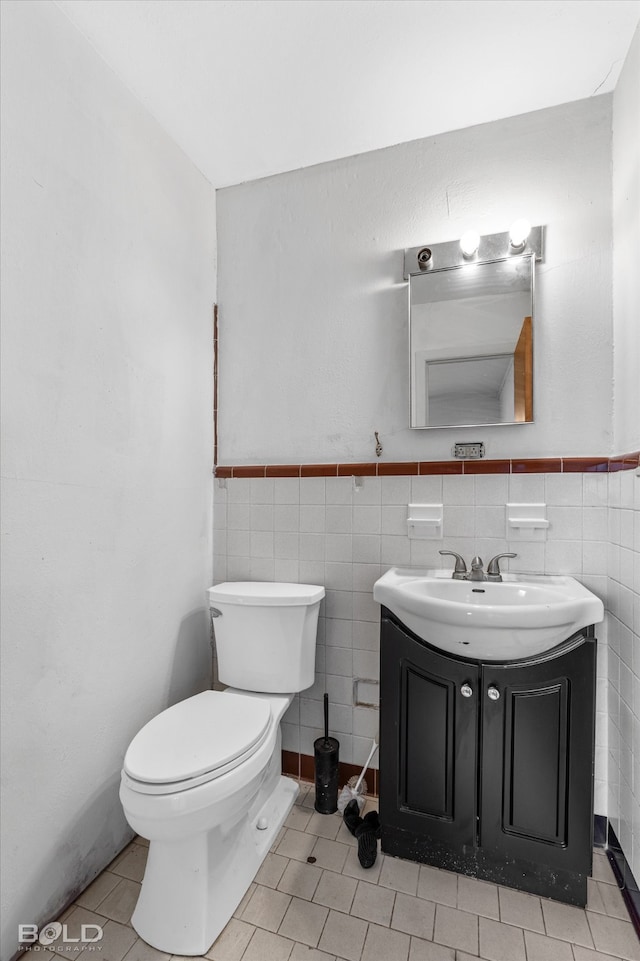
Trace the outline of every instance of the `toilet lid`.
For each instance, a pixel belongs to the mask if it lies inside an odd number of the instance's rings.
[[[124,759],[124,770],[134,780],[151,784],[171,784],[200,777],[230,765],[241,756],[251,756],[263,741],[269,727],[271,708],[267,700],[239,694],[205,691],[167,709],[147,723],[131,742]]]

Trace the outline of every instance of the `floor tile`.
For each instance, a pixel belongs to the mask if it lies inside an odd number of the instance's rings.
[[[103,929],[108,922],[107,918],[80,906],[74,906],[72,910],[65,914],[63,923],[66,927],[57,939],[47,946],[49,951],[68,957],[75,957],[68,950],[70,941],[74,940],[79,941],[82,932],[81,925],[93,925]],[[126,950],[128,951],[138,936],[134,934]],[[91,937],[98,933],[91,929]],[[66,942],[61,940],[64,935],[69,940]]]
[[[318,942],[329,913],[327,907],[294,897],[291,901],[278,932],[283,936],[315,948]]]
[[[630,921],[629,914],[627,909],[621,892],[617,885],[612,885],[601,882],[596,882],[606,915],[623,920]]]
[[[403,961],[408,961],[410,938],[406,934],[370,923],[361,957],[361,961]]]
[[[318,837],[315,841],[311,854],[315,857],[317,866],[337,873],[341,873],[345,863],[349,850],[347,845],[328,839]]]
[[[545,933],[545,929],[540,898],[527,893],[500,887],[499,892],[500,918],[502,922],[542,933]]]
[[[272,932],[277,932],[291,900],[290,896],[263,886],[257,885],[252,897],[244,911],[241,920]]]
[[[418,896],[427,900],[448,905],[455,908],[457,904],[457,894],[458,878],[457,874],[426,865],[420,865],[417,892]]]
[[[126,855],[115,864],[111,869],[113,873],[137,882],[141,882],[143,878],[148,854],[148,848],[144,846],[134,843],[128,849]]]
[[[251,924],[232,918],[205,956],[212,961],[240,961],[256,929]]]
[[[333,911],[330,911],[318,945],[319,949],[346,961],[360,961],[361,954],[368,926],[366,922],[360,919]]]
[[[326,953],[299,943],[295,943],[289,961],[336,961],[335,956],[326,954]]]
[[[299,806],[296,803],[292,808],[285,822],[285,827],[304,832],[312,816],[312,812]]]
[[[356,846],[348,846],[348,854],[342,872],[350,876],[373,883],[377,883],[385,860],[385,856],[379,852],[374,865],[369,868],[363,868],[358,859]]]
[[[359,881],[351,909],[352,915],[380,925],[389,926],[396,896],[396,892],[364,881]]]
[[[76,903],[91,910],[95,910],[103,899],[120,883],[121,877],[109,871],[103,871],[77,899]]]
[[[397,892],[391,923],[392,928],[420,938],[429,940],[433,939],[435,911],[435,904],[421,898]]]
[[[291,860],[288,864],[277,886],[280,891],[308,900],[312,899],[323,872],[317,865]]]
[[[140,883],[132,881],[126,878],[122,878],[119,883],[102,901],[99,907],[99,913],[115,921],[125,924],[129,923],[138,900],[141,887]]]
[[[457,892],[458,898],[457,907],[465,911],[498,920],[500,916],[499,909],[498,889],[496,885],[488,882],[459,875]]]
[[[307,833],[335,840],[339,830],[343,822],[342,817],[335,814],[329,815],[325,815],[317,812],[313,812],[305,829]]]
[[[488,961],[527,961],[524,938],[524,933],[520,928],[482,917],[479,920],[479,944],[480,956]]]
[[[474,954],[478,954],[478,917],[474,915],[438,903],[436,907],[434,935],[433,940],[438,943]]]
[[[293,829],[287,828],[281,840],[276,849],[276,853],[287,858],[292,858],[302,861],[306,861],[312,850],[316,842],[316,837]]]
[[[82,954],[88,959],[98,956],[102,961],[122,961],[130,949],[137,940],[137,935],[131,927],[109,920],[103,925],[103,936],[99,943],[100,947],[100,953],[89,953],[89,947]],[[74,957],[67,953],[66,957]]]
[[[567,941],[587,947],[594,947],[585,911],[580,908],[543,899],[542,906],[547,936]],[[593,917],[600,917],[598,914]]]
[[[288,864],[290,863],[288,859],[275,853],[269,852],[259,869],[255,877],[255,882],[264,885],[268,887],[277,888],[284,872]],[[295,862],[297,865],[301,862]]]
[[[616,883],[611,866],[605,853],[593,854],[592,877],[596,880],[600,880],[605,882],[614,884]]]
[[[243,956],[241,961],[288,961],[293,948],[293,942],[285,938],[271,932],[257,928]]]
[[[417,863],[406,861],[396,858],[386,856],[377,882],[382,886],[411,895],[417,894],[419,867]]]
[[[587,882],[587,904],[586,909],[597,913],[607,914],[601,894],[598,881],[588,877]],[[600,882],[603,887],[614,887]]]
[[[409,961],[455,961],[456,958],[463,958],[461,952],[456,953],[454,949],[415,937],[411,937],[411,943],[409,955]],[[468,956],[473,961],[477,961],[477,957]]]
[[[529,931],[525,931],[524,934],[527,958],[527,961],[573,961],[573,956],[572,947],[569,943],[550,938],[544,935]]]
[[[593,936],[593,946],[600,952],[613,954],[627,961],[640,961],[640,942],[630,921],[625,921],[589,912],[586,916]]]
[[[604,954],[600,952],[579,946],[573,945],[573,949],[575,961],[622,961],[618,957],[608,954]]]
[[[252,882],[237,907],[233,915],[234,918],[241,918],[242,915],[246,907],[251,899],[256,888],[255,882]]]
[[[124,961],[167,961],[171,956],[152,947],[141,939],[138,939],[129,950],[125,956]],[[38,961],[42,961],[42,956],[38,955]],[[88,954],[85,961],[89,961]],[[233,959],[228,960],[233,961]]]
[[[324,871],[313,898],[314,902],[349,914],[358,883],[355,879],[344,875],[329,871]]]

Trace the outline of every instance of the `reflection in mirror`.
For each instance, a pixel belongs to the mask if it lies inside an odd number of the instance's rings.
[[[410,276],[411,427],[417,428],[488,425],[533,421],[533,254],[528,254],[486,263],[472,263]]]

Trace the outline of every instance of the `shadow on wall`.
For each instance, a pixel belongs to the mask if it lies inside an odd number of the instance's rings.
[[[58,892],[46,905],[42,918],[20,917],[19,923],[37,923],[39,927],[56,918],[94,879],[100,872],[125,846],[133,837],[133,832],[126,822],[119,799],[120,772],[118,771],[94,793],[77,815],[72,825],[58,839],[50,860],[42,868],[38,882],[42,891]],[[52,824],[51,829],[57,833],[60,827]],[[12,933],[11,941],[17,937],[17,930]],[[64,887],[60,882],[61,875],[64,879]]]
[[[212,672],[209,613],[207,608],[199,608],[185,616],[181,622],[176,642],[174,657],[167,693],[166,706],[170,706],[204,690],[210,689],[212,685]]]

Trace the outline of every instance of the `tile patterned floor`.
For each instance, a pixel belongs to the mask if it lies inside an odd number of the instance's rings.
[[[379,854],[374,868],[362,870],[356,857],[356,843],[338,815],[323,816],[313,810],[313,788],[303,783],[296,805],[236,913],[205,957],[211,961],[479,961],[640,961],[640,946],[604,853],[594,854],[594,877],[589,882],[589,903],[584,910],[458,875]],[[98,961],[183,961],[148,947],[129,926],[138,893],[147,855],[146,843],[139,838],[126,848],[62,916],[71,936],[84,922],[103,925],[102,951],[90,953]],[[40,951],[38,961],[58,960],[56,952]],[[92,961],[88,948],[81,952],[83,961]],[[365,810],[377,808],[377,802],[369,800]]]

